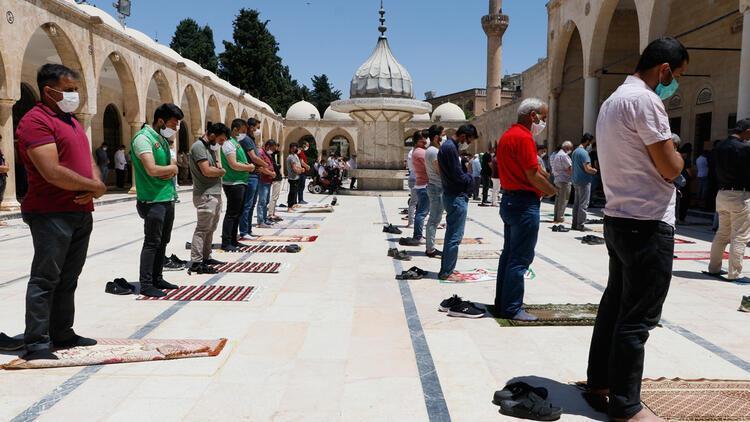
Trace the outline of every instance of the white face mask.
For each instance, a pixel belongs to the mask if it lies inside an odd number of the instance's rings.
[[[80,103],[80,97],[78,92],[66,92],[58,91],[54,89],[50,88],[54,91],[62,94],[63,96],[62,100],[56,102],[61,111],[65,113],[71,113],[75,111],[78,107]]]
[[[244,140],[247,136],[247,134],[245,133],[240,133],[239,135],[238,133],[237,140],[240,141]]]
[[[254,136],[256,139],[261,137],[261,131],[260,129],[256,129],[254,132]]]
[[[212,144],[211,146],[210,144],[210,149],[214,151],[218,151],[220,149],[220,145],[218,144]]]
[[[469,144],[467,143],[462,143],[460,144],[459,145],[459,149],[460,151],[464,151],[468,149],[469,148]]]
[[[165,127],[160,130],[160,134],[164,137],[166,138],[170,138],[173,136],[177,133],[177,130],[169,128],[170,127]]]
[[[532,121],[531,131],[533,136],[537,136],[543,132],[545,130],[546,126],[546,122],[540,119],[538,124],[533,122]]]
[[[303,148],[304,151],[308,151],[309,150],[309,146],[307,146]]]

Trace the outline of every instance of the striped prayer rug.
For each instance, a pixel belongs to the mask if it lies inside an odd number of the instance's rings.
[[[211,266],[219,272],[248,273],[278,273],[282,264],[277,262],[230,262],[223,264],[213,265]]]
[[[177,289],[168,291],[166,296],[158,298],[138,296],[136,300],[156,300],[179,301],[228,301],[241,302],[250,300],[255,289],[253,286],[233,286],[211,285],[199,285],[197,286],[181,286]]]
[[[247,246],[237,247],[236,253],[287,253],[286,246],[272,245],[249,245]]]
[[[674,251],[674,260],[696,260],[694,261],[710,260],[710,251]],[[728,260],[730,255],[726,252],[723,252],[723,260]],[[750,257],[744,255],[744,259],[750,259]]]

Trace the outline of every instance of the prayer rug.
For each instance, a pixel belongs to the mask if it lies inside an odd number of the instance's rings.
[[[461,244],[483,244],[488,243],[482,238],[466,238],[462,239]],[[444,244],[444,239],[436,239],[436,244],[440,245]]]
[[[542,304],[540,305],[524,305],[524,309],[530,313],[538,317],[538,321],[517,321],[495,317],[498,324],[503,327],[528,326],[593,326],[595,321],[598,308],[598,304]],[[492,315],[494,307],[488,306],[488,310]]]
[[[676,244],[695,244],[696,242],[689,240],[675,237],[674,242]]]
[[[641,398],[643,403],[658,416],[669,421],[750,421],[750,381],[714,380],[705,379],[691,380],[658,378],[660,379],[644,379],[642,383]]]
[[[334,210],[333,206],[326,204],[307,204],[305,205],[296,205],[290,210],[287,212],[304,213],[332,213]]]
[[[286,246],[272,245],[246,245],[248,246],[237,247],[236,253],[286,253]],[[221,252],[228,253],[230,252],[221,250]]]
[[[269,228],[275,230],[286,230],[301,229],[299,230],[308,229],[319,229],[321,225],[317,224],[276,224]]]
[[[224,264],[212,265],[211,267],[222,273],[278,273],[282,264],[277,262],[229,262]]]
[[[304,242],[315,242],[319,236],[313,235],[315,236],[287,236],[267,235],[263,235],[251,240],[242,242]]]
[[[710,251],[674,251],[674,260],[693,260],[697,261],[704,260],[710,260]],[[725,251],[723,254],[723,260],[729,260],[729,254]],[[744,259],[750,259],[750,257],[744,255]]]
[[[197,286],[181,286],[177,289],[168,291],[167,295],[159,298],[139,296],[135,300],[143,300],[190,301],[222,301],[245,302],[250,300],[255,291],[255,287],[251,286],[231,286],[209,285],[201,285]]]
[[[186,339],[174,340],[142,339],[97,339],[98,344],[90,347],[79,347],[54,351],[59,360],[40,360],[26,361],[19,358],[2,365],[3,369],[9,370],[71,367],[123,363],[167,360],[197,357],[212,357],[220,354],[226,343],[227,339],[222,338],[215,340],[190,340]]]
[[[460,250],[458,257],[460,259],[499,259],[501,252],[494,250]]]
[[[445,280],[439,280],[443,283],[457,284],[478,282],[496,280],[497,278],[497,272],[485,269],[476,269],[469,271],[454,271],[454,273]]]

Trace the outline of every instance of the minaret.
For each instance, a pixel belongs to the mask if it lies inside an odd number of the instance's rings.
[[[489,111],[500,106],[501,104],[502,89],[501,85],[502,77],[502,38],[509,24],[509,16],[502,14],[502,0],[489,0],[489,14],[482,17],[482,27],[487,36],[487,88],[486,111]]]

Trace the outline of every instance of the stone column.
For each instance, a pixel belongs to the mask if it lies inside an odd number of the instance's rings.
[[[94,149],[93,146],[92,130],[92,126],[93,114],[87,113],[75,113],[76,118],[83,127],[89,140],[90,148],[93,154]]]
[[[586,76],[584,79],[584,112],[583,131],[588,133],[595,134],[596,123],[598,114],[599,104],[599,78],[595,76]]]
[[[741,8],[743,16],[742,44],[739,76],[738,93],[738,98],[737,119],[750,118],[750,1],[745,4],[743,4]]]
[[[547,138],[548,142],[547,146],[549,151],[553,151],[555,147],[561,144],[561,141],[557,139],[557,128],[558,122],[557,118],[558,112],[558,103],[560,92],[558,88],[550,93],[548,109],[549,108],[547,120]]]
[[[509,17],[502,14],[502,0],[490,0],[489,14],[483,17],[481,21],[483,29],[487,37],[487,87],[486,112],[501,106],[502,90],[501,84],[502,80],[502,37],[508,26],[509,22]]]
[[[6,180],[6,186],[2,203],[2,207],[9,207],[14,208],[20,206],[16,198],[15,161],[15,152],[13,126],[12,112],[12,108],[16,101],[11,99],[0,99],[0,135],[2,138],[0,141],[0,149],[3,152],[6,163],[10,168]]]
[[[145,122],[129,122],[130,130],[130,139],[125,143],[126,147],[126,154],[127,152],[129,155],[131,142],[135,136],[137,132],[139,132],[144,123]],[[131,187],[127,194],[136,194],[137,190],[136,191],[135,173],[134,169],[131,173]]]

